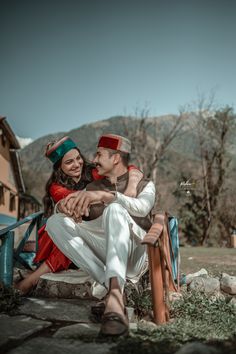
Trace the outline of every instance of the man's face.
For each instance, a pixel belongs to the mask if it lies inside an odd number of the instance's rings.
[[[107,149],[100,147],[97,150],[96,155],[93,161],[96,165],[99,175],[110,176],[111,173],[116,163],[116,157],[115,159],[116,154],[110,156],[110,151]]]

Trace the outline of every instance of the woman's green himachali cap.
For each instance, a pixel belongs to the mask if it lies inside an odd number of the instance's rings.
[[[69,151],[75,148],[77,148],[77,146],[72,139],[71,139],[67,136],[66,136],[51,145],[51,143],[48,144],[46,150],[46,154],[45,152],[46,157],[50,159],[53,164],[54,164],[58,161]]]

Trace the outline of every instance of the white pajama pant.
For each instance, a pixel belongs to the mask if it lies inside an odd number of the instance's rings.
[[[48,219],[46,229],[50,237],[57,246],[72,262],[85,271],[95,280],[109,289],[109,279],[116,276],[122,291],[127,278],[134,279],[140,276],[145,266],[147,256],[145,247],[140,242],[143,238],[146,232],[136,224],[127,211],[120,204],[113,202],[107,206],[103,213],[103,215],[96,219],[91,221],[84,221],[81,223],[76,223],[72,218],[68,217],[61,213],[55,214]]]

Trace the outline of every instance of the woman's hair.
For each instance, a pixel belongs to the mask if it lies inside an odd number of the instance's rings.
[[[71,190],[81,190],[85,188],[87,184],[93,180],[92,174],[92,170],[95,166],[90,162],[85,159],[78,148],[75,148],[79,153],[83,161],[83,166],[81,176],[79,182],[75,182],[72,177],[69,176],[64,173],[61,168],[62,158],[56,162],[53,166],[53,171],[46,184],[45,189],[45,194],[43,198],[44,210],[44,217],[48,217],[52,215],[55,204],[50,194],[50,188],[52,183],[56,183],[62,186]]]

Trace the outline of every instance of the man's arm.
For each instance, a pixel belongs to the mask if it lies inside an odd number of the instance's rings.
[[[67,197],[62,201],[63,205],[63,210],[58,209],[68,215],[75,215],[77,218],[83,215],[88,216],[89,212],[89,206],[92,204],[101,203],[108,204],[112,202],[116,202],[122,205],[130,214],[134,216],[141,217],[146,216],[150,212],[154,205],[155,201],[155,188],[154,183],[150,181],[144,188],[142,192],[135,198],[130,197],[126,196],[119,192],[107,191],[80,191],[73,194]]]
[[[139,217],[143,217],[147,215],[151,210],[154,206],[155,200],[156,191],[154,183],[151,180],[144,188],[140,194],[135,198],[128,197],[123,194],[119,192],[115,192],[115,199],[111,201],[117,202],[122,205],[129,213],[131,215]]]

